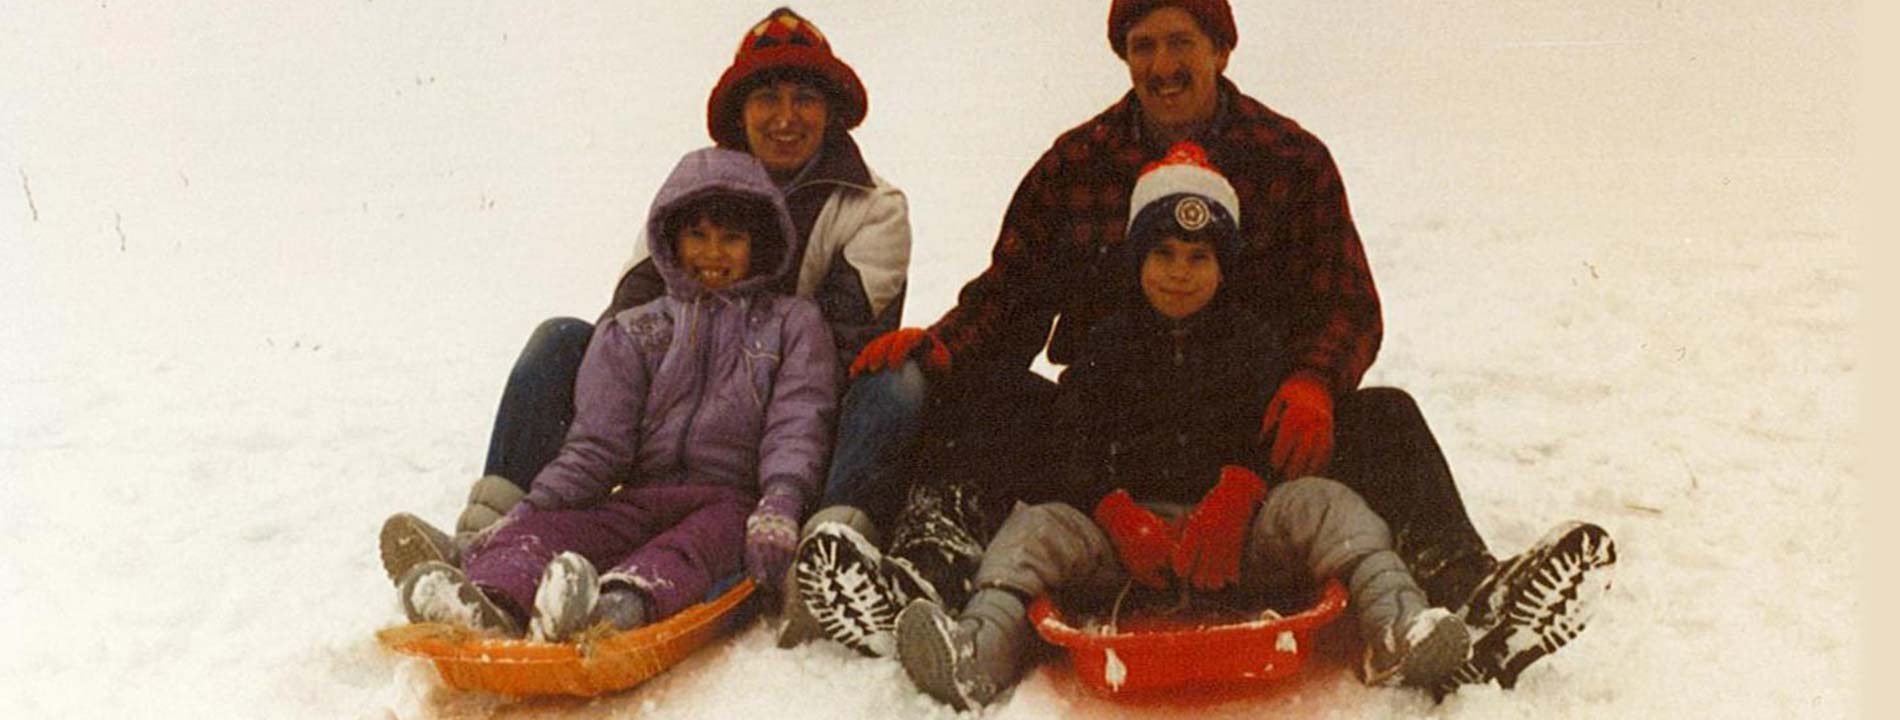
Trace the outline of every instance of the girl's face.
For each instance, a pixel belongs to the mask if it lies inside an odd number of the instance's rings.
[[[751,261],[751,236],[746,230],[727,228],[703,216],[681,228],[677,242],[682,268],[708,289],[715,290],[727,288],[745,278],[749,273]]]
[[[1143,260],[1140,275],[1141,288],[1150,305],[1163,316],[1178,320],[1190,316],[1206,307],[1211,301],[1222,280],[1218,259],[1209,243],[1189,243],[1169,235],[1153,246]]]

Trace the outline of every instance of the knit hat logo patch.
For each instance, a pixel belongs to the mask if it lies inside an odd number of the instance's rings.
[[[1207,226],[1212,219],[1212,214],[1206,202],[1199,197],[1189,196],[1180,199],[1174,206],[1173,213],[1176,224],[1184,231],[1197,231]]]

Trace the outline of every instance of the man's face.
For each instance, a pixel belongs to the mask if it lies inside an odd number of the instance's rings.
[[[692,223],[681,227],[677,241],[681,267],[690,275],[696,278],[706,289],[715,290],[727,288],[745,278],[749,272],[751,261],[751,237],[745,230],[726,227],[702,216]]]
[[[1178,321],[1204,309],[1211,301],[1222,280],[1218,259],[1212,247],[1207,242],[1185,242],[1174,236],[1168,236],[1153,246],[1144,258],[1140,272],[1141,289],[1152,307],[1164,316]]]
[[[1168,6],[1154,10],[1130,26],[1126,39],[1126,58],[1134,88],[1148,123],[1169,136],[1166,140],[1180,140],[1211,119],[1217,104],[1216,78],[1224,71],[1229,53],[1204,32],[1192,15],[1178,7]]]
[[[828,107],[826,95],[813,85],[782,79],[753,88],[745,96],[742,111],[742,121],[750,151],[773,177],[781,180],[794,174],[810,160],[820,147],[828,120]]]

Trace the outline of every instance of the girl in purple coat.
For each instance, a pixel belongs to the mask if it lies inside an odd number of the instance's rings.
[[[665,296],[617,314],[597,328],[578,373],[575,418],[558,457],[535,477],[526,499],[475,540],[458,566],[426,561],[402,573],[398,591],[410,621],[449,622],[496,632],[559,642],[603,620],[623,630],[664,618],[702,599],[716,582],[743,570],[768,589],[777,587],[789,562],[800,519],[820,489],[835,401],[835,349],[819,309],[811,300],[774,293],[771,287],[796,269],[786,241],[796,231],[780,195],[756,157],[733,151],[705,148],[682,158],[655,198],[647,221],[651,255],[667,286]]]

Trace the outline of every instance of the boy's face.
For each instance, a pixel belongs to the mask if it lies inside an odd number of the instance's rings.
[[[677,242],[682,268],[708,289],[715,290],[727,288],[745,278],[749,272],[751,260],[751,238],[748,232],[719,225],[703,216],[681,228]]]
[[[1152,308],[1166,317],[1177,320],[1185,318],[1205,308],[1211,301],[1222,280],[1218,259],[1211,245],[1204,242],[1195,243],[1185,242],[1174,236],[1167,236],[1153,246],[1142,261],[1140,276],[1141,288]]]
[[[750,151],[774,178],[782,180],[797,172],[815,155],[822,141],[828,119],[827,97],[818,87],[800,82],[782,80],[754,87],[745,96],[742,108],[742,122]]]

